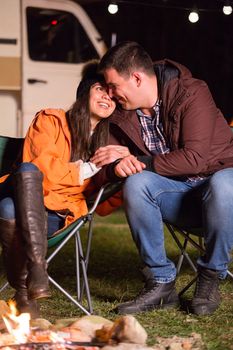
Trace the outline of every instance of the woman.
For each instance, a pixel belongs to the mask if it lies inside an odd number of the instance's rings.
[[[30,312],[34,318],[38,316],[38,309],[36,299],[50,296],[45,258],[47,250],[47,233],[49,237],[65,225],[69,224],[87,212],[84,191],[90,187],[90,179],[98,170],[94,164],[89,162],[90,158],[98,148],[107,144],[108,136],[108,124],[107,119],[113,112],[115,108],[115,103],[109,96],[105,87],[103,77],[97,73],[97,63],[92,63],[87,66],[84,76],[77,90],[77,98],[72,108],[67,112],[61,109],[44,109],[37,114],[30,127],[25,138],[22,158],[23,162],[5,181],[0,189],[0,238],[3,248],[3,255],[9,283],[16,291],[14,298],[19,312]]]

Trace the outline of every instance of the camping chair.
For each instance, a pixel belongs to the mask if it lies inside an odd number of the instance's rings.
[[[195,264],[192,260],[187,250],[189,244],[195,248],[196,248],[199,254],[205,254],[205,249],[203,243],[203,238],[202,229],[200,228],[187,230],[173,225],[167,222],[166,221],[165,225],[168,231],[171,235],[175,241],[179,250],[179,256],[177,266],[176,264],[177,274],[181,273],[180,272],[185,259],[189,265],[196,274],[197,272],[197,268]],[[179,292],[179,296],[181,296],[193,285],[197,278],[197,275]],[[233,273],[228,270],[226,274],[233,279]]]
[[[48,248],[54,248],[53,252],[47,257],[48,268],[50,263],[57,255],[71,238],[75,238],[76,277],[76,288],[77,294],[75,298],[49,275],[49,281],[87,315],[93,313],[93,309],[91,299],[87,274],[87,270],[92,238],[94,213],[97,206],[101,201],[103,201],[119,190],[119,185],[115,186],[108,184],[101,188],[97,194],[92,196],[89,201],[89,210],[87,214],[81,217],[66,228],[62,230],[56,235],[48,239]],[[24,139],[22,138],[16,138],[0,136],[0,176],[8,173],[19,161]],[[87,232],[87,240],[85,252],[84,251],[80,235],[80,229],[87,223],[89,224]],[[82,304],[83,294],[86,293],[87,307]],[[7,281],[0,289],[0,293],[9,285]],[[81,276],[82,278],[82,286],[81,283]]]

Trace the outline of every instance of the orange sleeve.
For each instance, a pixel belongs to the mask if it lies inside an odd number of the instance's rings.
[[[65,119],[65,112],[62,110],[46,110],[38,113],[30,126],[25,139],[23,153],[23,162],[31,162],[38,166],[38,167],[44,175],[44,182],[46,188],[56,190],[57,188],[80,185],[79,180],[79,170],[75,164],[69,161],[70,157],[70,137]]]

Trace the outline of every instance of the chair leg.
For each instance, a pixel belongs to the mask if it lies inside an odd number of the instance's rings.
[[[78,234],[77,233],[75,237],[76,241],[76,245],[79,252],[79,259],[82,270],[83,278],[83,282],[85,289],[89,311],[91,313],[93,313],[93,311],[91,299],[89,285],[87,275],[86,262],[84,257],[82,245],[80,235]]]
[[[9,287],[9,282],[5,282],[0,288],[0,293],[3,291],[8,287]]]
[[[173,228],[170,224],[166,224],[167,227],[172,236],[181,252],[177,265],[177,273],[179,273],[184,259],[185,258],[191,267],[194,271],[195,272],[197,272],[197,269],[186,250],[188,242],[190,241],[190,238],[188,234],[185,235],[183,232],[179,231],[184,237],[185,238],[184,243],[183,245],[182,245],[177,236],[174,229]]]
[[[178,297],[181,297],[196,281],[197,280],[197,276],[195,276],[182,290],[178,293]]]
[[[68,234],[47,259],[47,263],[50,263],[51,261],[69,240],[74,236],[75,240],[76,269],[77,287],[77,300],[75,299],[60,285],[49,275],[49,281],[67,297],[71,301],[82,310],[85,314],[90,315],[93,311],[92,307],[89,287],[85,262],[81,240],[79,230],[88,219],[87,218],[83,218],[76,227],[72,229],[72,231]],[[80,264],[83,275],[84,282],[88,305],[88,310],[83,306],[81,304],[79,299],[80,295],[80,268],[79,264]]]
[[[77,235],[78,235],[81,233],[78,231],[75,236],[75,247],[76,265],[76,285],[77,299],[80,303],[82,299],[81,296],[81,282],[80,265],[80,255],[79,248],[77,240]]]
[[[78,302],[64,289],[54,280],[49,276],[49,281],[58,289],[71,301],[78,307],[87,315],[88,315],[92,314],[89,312]]]
[[[204,252],[203,240],[203,237],[199,237],[199,245]]]
[[[183,259],[185,258],[195,273],[197,272],[197,269],[195,265],[191,259],[189,255],[186,250],[187,245],[188,241],[188,240],[189,239],[185,240],[185,244],[186,243],[184,247],[184,250],[183,250],[179,260],[182,258],[183,257],[182,262],[183,264]],[[178,261],[177,268],[177,272],[179,273],[181,268],[181,264],[180,261]]]
[[[195,266],[186,250],[187,246],[188,242],[189,243],[201,253],[205,253],[205,250],[203,244],[203,238],[199,236],[199,242],[197,243],[191,238],[189,233],[181,229],[177,228],[175,228],[171,225],[167,223],[166,224],[166,225],[177,245],[180,250],[181,254],[178,261],[177,266],[177,273],[179,273],[185,257],[189,264],[191,266],[195,273],[197,273],[197,267]],[[180,297],[196,282],[197,278],[197,276],[196,276],[189,282],[187,286],[180,291],[178,295]],[[176,231],[182,236],[184,237],[184,241],[183,246],[177,236]],[[228,276],[230,276],[233,280],[233,273],[228,270],[227,272]]]
[[[89,225],[87,235],[88,238],[87,239],[86,251],[85,258],[86,271],[88,270],[88,266],[90,253],[92,240],[93,232],[93,216],[92,214],[89,218]],[[84,292],[84,287],[85,289],[84,283],[82,283],[81,290],[80,300],[82,300],[82,299]]]
[[[177,266],[177,274],[179,274],[181,268],[185,257],[191,267],[194,271],[195,272],[197,272],[197,269],[186,250],[188,242],[188,238],[187,240],[186,237],[183,245],[181,249],[181,254],[178,261]]]
[[[230,276],[233,280],[233,273],[228,270],[227,271],[228,276]]]

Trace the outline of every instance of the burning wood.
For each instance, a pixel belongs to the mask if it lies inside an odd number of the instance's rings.
[[[10,304],[10,312],[7,312],[2,316],[8,333],[0,334],[0,349],[7,350],[17,349],[18,350],[82,350],[97,350],[109,344],[117,345],[120,341],[131,343],[145,344],[147,337],[145,330],[137,321],[133,316],[124,316],[115,321],[114,323],[98,316],[85,316],[67,326],[57,327],[54,325],[45,330],[30,327],[30,314],[23,314],[17,315],[17,311],[14,304]]]
[[[9,350],[17,348],[17,350],[61,350],[70,349],[74,350],[81,349],[92,348],[92,350],[96,350],[104,345],[99,343],[97,344],[90,341],[72,341],[63,337],[57,332],[50,330],[44,330],[34,329],[30,328],[30,313],[24,313],[17,315],[18,313],[14,302],[9,302],[9,311],[2,315],[3,320],[8,333],[4,333],[0,335],[0,349]]]

